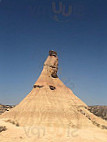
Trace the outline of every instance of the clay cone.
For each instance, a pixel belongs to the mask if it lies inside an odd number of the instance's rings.
[[[49,55],[44,64],[43,69],[31,92],[14,108],[9,111],[10,112],[5,112],[2,116],[3,118],[7,118],[16,122],[21,126],[32,126],[36,125],[43,126],[43,125],[47,126],[66,127],[68,124],[72,127],[93,126],[93,119],[94,115],[88,112],[87,107],[87,105],[83,102],[76,96],[73,93],[70,89],[66,87],[63,83],[58,77],[57,73],[58,69],[58,57],[56,52],[50,50]]]

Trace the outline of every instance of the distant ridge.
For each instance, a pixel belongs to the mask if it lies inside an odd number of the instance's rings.
[[[88,110],[97,116],[102,118],[106,120],[107,120],[107,106],[102,106],[97,105],[93,106],[89,106],[88,109]]]
[[[0,104],[0,114],[5,113],[3,112],[8,111],[12,108],[16,106],[14,105],[4,105]]]

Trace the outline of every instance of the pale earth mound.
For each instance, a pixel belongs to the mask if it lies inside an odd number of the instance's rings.
[[[58,78],[57,74],[58,68],[58,60],[57,53],[53,51],[50,51],[47,59],[44,64],[43,70],[40,76],[34,85],[33,89],[32,90],[24,99],[21,103],[7,112],[3,113],[0,117],[0,126],[5,126],[7,130],[0,133],[0,141],[3,142],[36,142],[34,141],[41,142],[46,142],[44,141],[53,142],[72,142],[107,142],[107,122],[98,117],[93,115],[92,113],[87,110],[87,105],[83,102],[76,96],[75,96],[71,90],[64,85],[62,81]]]

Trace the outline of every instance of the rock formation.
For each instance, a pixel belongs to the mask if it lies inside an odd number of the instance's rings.
[[[49,51],[49,55],[44,64],[43,69],[40,76],[36,82],[35,83],[32,90],[31,91],[19,104],[8,112],[6,112],[0,116],[3,118],[6,118],[18,122],[19,126],[32,126],[36,125],[43,126],[66,127],[69,125],[72,127],[79,127],[77,128],[86,127],[101,127],[102,129],[102,125],[103,123],[104,127],[106,122],[102,120],[99,117],[99,119],[87,110],[87,105],[83,102],[76,96],[73,93],[70,89],[66,87],[63,83],[58,77],[57,73],[58,69],[58,57],[56,52],[54,51]]]

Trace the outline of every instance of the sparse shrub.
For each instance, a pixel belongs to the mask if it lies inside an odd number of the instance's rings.
[[[102,124],[102,129],[107,129],[107,126],[103,125]]]
[[[19,127],[19,123],[16,123],[16,126]]]
[[[0,132],[5,131],[8,129],[4,126],[0,126]]]
[[[19,126],[19,124],[16,120],[16,122],[13,120],[9,120],[11,119],[7,120],[4,122],[8,122],[12,124],[17,126],[18,128]]]

